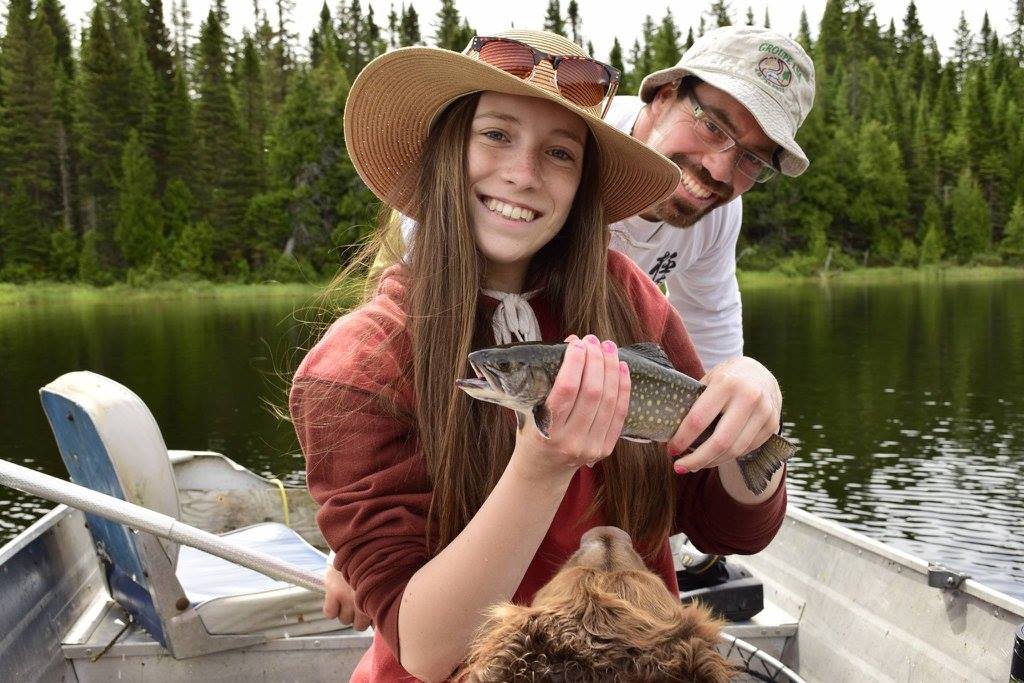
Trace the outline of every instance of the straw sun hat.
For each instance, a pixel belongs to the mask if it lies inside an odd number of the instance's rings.
[[[411,215],[416,178],[415,169],[434,118],[454,99],[473,92],[488,91],[541,98],[556,102],[579,116],[587,123],[600,149],[601,196],[608,224],[637,214],[668,196],[679,183],[679,170],[672,162],[601,120],[602,104],[582,108],[559,94],[550,60],[541,61],[528,81],[479,60],[469,46],[464,54],[426,46],[397,49],[377,58],[364,68],[351,87],[344,112],[344,130],[347,149],[360,176],[378,198],[407,215]],[[494,35],[519,41],[551,54],[588,56],[580,47],[562,36],[540,31],[509,31]]]

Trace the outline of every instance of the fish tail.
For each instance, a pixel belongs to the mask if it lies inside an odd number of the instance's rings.
[[[737,463],[747,486],[753,493],[760,494],[764,492],[771,477],[797,450],[795,446],[783,437],[773,434],[764,444],[757,449],[737,459]]]

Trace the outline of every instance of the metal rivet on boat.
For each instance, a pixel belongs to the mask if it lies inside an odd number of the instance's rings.
[[[320,641],[318,640],[314,640],[313,646],[317,648],[320,647]]]
[[[66,415],[66,419],[71,422],[74,422],[74,416],[72,412],[70,412]]]
[[[179,611],[184,611],[189,607],[190,603],[187,597],[182,596],[176,601],[175,606]]]

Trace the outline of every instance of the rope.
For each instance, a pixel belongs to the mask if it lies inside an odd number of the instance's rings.
[[[281,480],[275,477],[268,480],[277,486],[281,498],[284,522],[286,526],[290,527],[290,518],[287,493],[285,488]]]

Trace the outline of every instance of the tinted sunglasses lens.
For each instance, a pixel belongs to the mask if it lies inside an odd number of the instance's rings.
[[[479,49],[479,56],[481,60],[489,64],[515,76],[524,79],[530,76],[534,68],[534,55],[530,48],[522,44],[499,40],[489,40]]]
[[[556,73],[557,85],[562,94],[568,99],[582,106],[593,106],[599,104],[608,93],[610,84],[608,71],[600,64],[588,59],[564,59],[560,61]]]

